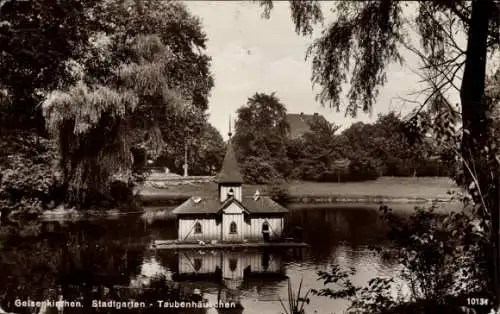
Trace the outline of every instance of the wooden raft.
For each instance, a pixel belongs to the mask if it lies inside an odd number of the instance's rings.
[[[249,248],[288,248],[309,247],[310,245],[306,243],[302,242],[239,242],[235,243],[227,242],[208,243],[203,242],[199,243],[176,241],[178,240],[155,240],[150,247],[152,249],[226,249]]]

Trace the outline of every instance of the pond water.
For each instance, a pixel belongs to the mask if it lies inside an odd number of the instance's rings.
[[[198,290],[210,305],[219,302],[238,302],[242,307],[230,313],[284,313],[279,300],[287,302],[289,280],[296,291],[299,283],[303,279],[303,291],[312,288],[320,289],[324,287],[317,274],[318,270],[327,270],[332,263],[356,270],[352,280],[355,285],[362,285],[375,276],[391,277],[397,273],[398,266],[369,249],[373,245],[383,245],[384,227],[375,206],[347,208],[294,208],[287,218],[287,228],[302,227],[303,240],[312,246],[306,249],[269,250],[189,251],[180,252],[149,249],[152,240],[176,238],[176,221],[169,219],[144,220],[139,216],[129,216],[112,219],[72,222],[50,221],[31,223],[20,226],[0,226],[3,234],[22,232],[20,236],[12,236],[0,242],[0,305],[4,310],[16,313],[43,313],[39,309],[18,306],[20,301],[55,299],[62,294],[65,301],[74,301],[73,308],[66,304],[64,313],[218,313],[216,309],[172,309],[158,308],[158,300],[190,300]],[[311,303],[305,306],[306,313],[341,313],[348,306],[346,301],[329,299],[325,297],[311,296]],[[112,310],[108,308],[89,308],[93,300],[105,300],[128,301],[132,299],[143,302],[147,309]],[[44,313],[52,313],[56,309],[49,308]],[[163,277],[163,281],[154,279],[159,275]]]

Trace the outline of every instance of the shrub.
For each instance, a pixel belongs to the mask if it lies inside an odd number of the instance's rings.
[[[57,154],[55,147],[50,141],[31,134],[19,134],[4,137],[4,140],[0,144],[0,209],[4,212],[11,212],[13,211],[26,214],[37,214],[47,207],[50,202],[53,201],[60,185],[60,176],[56,170]]]
[[[378,178],[379,174],[374,161],[370,159],[366,158],[360,158],[356,159],[352,159],[348,167],[348,181],[358,181],[373,180]]]
[[[375,249],[379,252],[391,254],[401,266],[399,277],[405,280],[409,287],[410,296],[393,297],[390,293],[394,279],[377,277],[370,280],[367,288],[355,287],[348,277],[353,274],[343,270],[337,265],[332,265],[331,270],[318,272],[320,279],[326,284],[335,283],[337,288],[326,287],[312,292],[318,295],[351,300],[351,307],[346,313],[462,313],[458,310],[466,306],[464,298],[476,295],[491,298],[484,281],[487,276],[484,265],[485,257],[482,243],[485,239],[484,234],[475,226],[472,218],[462,213],[451,213],[445,216],[435,213],[433,207],[426,209],[417,208],[414,214],[405,218],[394,215],[387,206],[381,206],[382,218],[389,226],[388,238],[397,246],[391,249]]]
[[[338,182],[346,180],[348,178],[347,173],[347,167],[344,167],[336,165],[335,162],[328,162],[312,160],[302,160],[297,166],[291,173],[290,178],[293,179],[298,179],[307,181],[330,182]]]
[[[419,163],[417,170],[417,176],[445,176],[450,177],[451,173],[452,174],[448,166],[439,160],[424,160]]]
[[[278,181],[282,180],[282,175],[266,160],[256,157],[249,157],[242,163],[241,167],[244,177],[245,182],[249,184],[272,184]]]
[[[135,208],[137,201],[133,193],[133,183],[131,182],[127,183],[122,181],[113,181],[110,186],[110,194],[111,202],[110,207],[118,207],[123,210],[129,210]]]
[[[291,197],[287,188],[282,185],[277,184],[273,184],[269,189],[268,193],[270,198],[282,205],[285,205],[289,203],[291,199]]]

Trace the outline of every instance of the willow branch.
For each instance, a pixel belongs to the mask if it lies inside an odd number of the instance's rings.
[[[438,21],[434,15],[428,12],[426,12],[429,16],[441,30],[446,36],[450,41],[450,46],[455,49],[459,51],[461,55],[465,55],[466,53],[457,43],[455,39],[453,37],[451,31],[446,30],[444,26],[443,27],[442,22]],[[450,30],[453,23],[453,20],[450,18],[448,18],[450,26]]]
[[[459,17],[462,22],[466,25],[470,25],[470,19],[454,5],[456,3],[454,2],[453,1],[448,4],[445,4],[450,10],[453,13],[458,17]]]

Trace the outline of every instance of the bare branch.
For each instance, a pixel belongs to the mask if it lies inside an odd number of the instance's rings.
[[[455,65],[456,66],[455,70],[452,74],[451,77],[448,77],[447,73],[446,73],[438,67],[435,67],[435,71],[436,69],[439,73],[443,75],[444,79],[448,80],[447,81],[456,91],[460,92],[460,88],[455,85],[454,80],[458,72],[465,64],[465,60],[460,63]],[[447,72],[451,72],[451,70]],[[454,66],[450,67],[453,68],[453,67]]]
[[[461,53],[455,56],[454,58],[446,60],[437,64],[434,63],[426,56],[416,48],[408,44],[409,43],[402,42],[403,46],[414,53],[419,56],[424,65],[423,69],[434,70],[438,72],[435,76],[427,77],[424,78],[424,81],[430,81],[435,79],[439,77],[440,75],[444,77],[438,85],[441,85],[442,80],[446,80],[445,84],[441,88],[449,84],[453,86],[457,91],[461,91],[453,82],[458,72],[463,66],[465,64],[465,60],[457,64],[456,60],[460,58],[462,55]],[[454,64],[450,67],[447,67],[448,71],[441,69],[444,66],[451,64],[452,63]],[[448,75],[452,70],[454,66],[455,68],[450,78]]]
[[[467,53],[461,48],[460,48],[452,34],[452,31],[451,31],[453,23],[453,19],[451,17],[447,17],[449,22],[450,30],[446,30],[444,26],[443,27],[442,22],[437,20],[434,14],[429,13],[431,12],[426,12],[429,17],[434,21],[436,26],[440,28],[441,30],[446,36],[450,41],[449,45],[453,48],[459,51],[461,55],[465,55]]]

